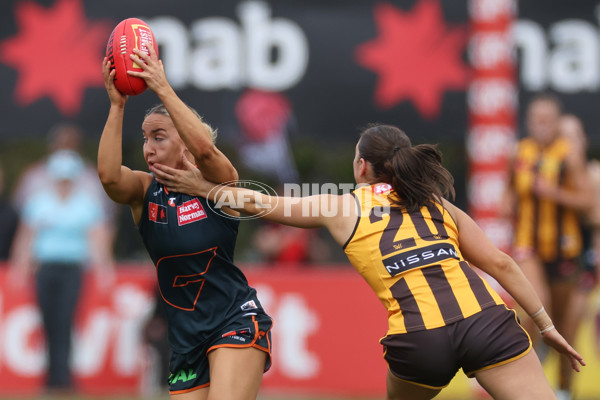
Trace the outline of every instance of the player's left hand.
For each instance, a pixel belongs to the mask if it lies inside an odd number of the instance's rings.
[[[542,335],[544,342],[548,345],[552,347],[560,353],[569,358],[571,365],[572,369],[578,372],[580,371],[580,365],[585,366],[586,364],[582,357],[563,337],[556,329],[552,329]]]

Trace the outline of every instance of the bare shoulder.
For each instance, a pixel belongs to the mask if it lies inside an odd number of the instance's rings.
[[[580,172],[586,169],[586,163],[587,163],[585,151],[575,148],[571,148],[567,155],[565,159],[566,164],[567,168]]]
[[[455,223],[458,227],[458,224],[459,216],[462,211],[457,207],[449,201],[445,199],[442,199],[442,204],[444,208],[448,211]]]
[[[145,197],[145,194],[151,183],[153,179],[153,177],[151,173],[143,171],[135,170],[133,170],[133,172],[137,178],[138,178],[142,185],[143,189],[143,194]]]
[[[130,201],[129,204],[135,224],[138,225],[141,219],[142,212],[146,193],[153,179],[152,175],[150,173],[142,171],[134,170],[133,173],[141,184],[140,187],[136,192],[135,198]]]
[[[347,193],[342,195],[333,195],[329,198],[334,201],[329,205],[336,208],[335,209],[330,218],[324,218],[325,223],[324,224],[336,242],[342,246],[346,243],[353,234],[358,222],[359,214],[359,208],[355,196],[351,193]]]
[[[588,172],[590,175],[590,177],[592,177],[598,180],[600,180],[600,160],[593,159],[589,161],[588,166]]]

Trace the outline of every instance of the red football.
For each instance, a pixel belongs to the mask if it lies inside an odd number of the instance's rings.
[[[107,43],[106,56],[111,63],[112,68],[116,70],[114,82],[117,89],[122,93],[128,95],[138,95],[148,87],[143,79],[128,75],[126,71],[143,71],[140,67],[129,58],[133,49],[136,48],[149,54],[148,47],[152,45],[158,55],[158,47],[153,33],[146,22],[136,18],[127,18],[119,23],[112,32]]]

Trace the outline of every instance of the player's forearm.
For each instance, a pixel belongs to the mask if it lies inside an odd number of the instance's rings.
[[[238,175],[237,171],[230,161],[219,149],[214,146],[213,145],[209,153],[202,158],[196,158],[196,164],[205,179],[217,183],[230,183],[238,181]]]
[[[98,155],[98,175],[103,185],[108,185],[119,181],[121,175],[122,155],[122,126],[124,111],[123,107],[111,106],[107,120],[99,142]]]
[[[256,216],[277,223],[300,228],[309,228],[326,227],[331,230],[326,224],[326,220],[333,221],[333,218],[325,218],[320,210],[334,210],[334,206],[331,202],[332,198],[338,198],[338,196],[314,195],[315,196],[297,197],[271,196],[252,190],[237,187],[209,184],[204,190],[207,196],[203,196],[214,202],[217,208],[226,207],[242,213]]]
[[[562,206],[584,212],[590,210],[593,205],[593,199],[590,191],[586,188],[579,191],[573,191],[562,189],[557,190],[556,197],[556,201]]]
[[[200,195],[214,202],[217,208],[226,207],[236,211],[251,215],[256,215],[262,213],[267,209],[271,209],[273,205],[273,198],[269,196],[253,190],[243,188],[213,184],[209,182],[205,182],[200,191]]]
[[[513,298],[523,309],[526,313],[532,317],[538,328],[541,332],[553,325],[549,316],[545,312],[540,312],[543,306],[542,302],[536,293],[533,287],[522,272],[519,266],[507,255],[506,256],[502,263],[494,270],[489,271],[490,275],[495,278],[498,282]]]
[[[157,94],[167,110],[180,136],[189,150],[196,159],[203,157],[210,149],[214,144],[211,133],[201,120],[188,107],[177,95],[173,89],[169,86]]]
[[[218,183],[224,183],[238,180],[238,175],[236,170],[228,159],[216,146],[213,140],[212,133],[207,125],[194,113],[189,108],[176,94],[172,88],[168,87],[158,93],[159,97],[167,109],[180,136],[188,149],[195,159],[198,168],[206,179]]]

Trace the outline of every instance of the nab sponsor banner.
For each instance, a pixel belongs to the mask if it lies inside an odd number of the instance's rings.
[[[591,133],[600,131],[600,122],[594,115],[600,89],[600,41],[597,0],[527,0],[396,0],[392,1],[350,0],[342,2],[253,0],[199,1],[172,0],[167,8],[162,0],[147,0],[141,9],[139,2],[76,0],[5,0],[0,6],[0,108],[4,111],[0,139],[44,135],[52,124],[69,119],[82,124],[90,135],[99,136],[109,108],[99,66],[112,28],[122,19],[137,16],[148,22],[155,34],[169,80],[184,100],[198,109],[228,139],[241,139],[248,128],[235,111],[245,94],[260,92],[277,93],[286,105],[286,116],[293,116],[297,135],[321,141],[354,142],[359,128],[372,121],[398,124],[418,141],[464,143],[469,115],[487,116],[518,109],[537,91],[551,90],[564,98],[567,109],[580,115]],[[138,142],[143,111],[158,102],[150,91],[129,99],[125,121],[125,141]],[[474,24],[505,12],[515,17],[510,41],[506,30],[481,31]],[[509,65],[516,59],[517,97],[511,82],[503,78],[478,75],[477,70]],[[500,136],[507,126],[490,124],[476,135]],[[598,145],[597,135],[592,135],[592,145]]]
[[[43,136],[54,123],[67,119],[78,122],[97,138],[103,128],[109,105],[101,74],[101,62],[111,30],[122,19],[135,16],[146,21],[154,32],[169,81],[185,101],[197,108],[207,121],[219,128],[220,136],[236,138],[247,128],[233,110],[241,106],[244,95],[256,91],[279,94],[293,115],[298,134],[317,140],[355,142],[360,127],[375,121],[398,124],[421,141],[463,141],[465,125],[465,92],[469,69],[465,56],[468,34],[467,0],[425,0],[379,1],[351,0],[342,2],[249,0],[199,1],[174,0],[167,4],[159,0],[139,2],[76,0],[5,0],[0,6],[0,107],[5,111],[0,137]],[[139,132],[144,110],[158,102],[156,96],[149,91],[129,99],[125,121],[125,140],[140,142]]]
[[[522,107],[534,93],[541,91],[551,91],[556,93],[563,99],[565,110],[581,117],[586,127],[593,146],[600,146],[600,120],[597,116],[597,107],[600,91],[600,3],[596,0],[580,0],[570,3],[558,0],[530,0],[518,2],[518,19],[513,29],[515,44],[519,62],[518,78],[520,83],[519,99]]]

